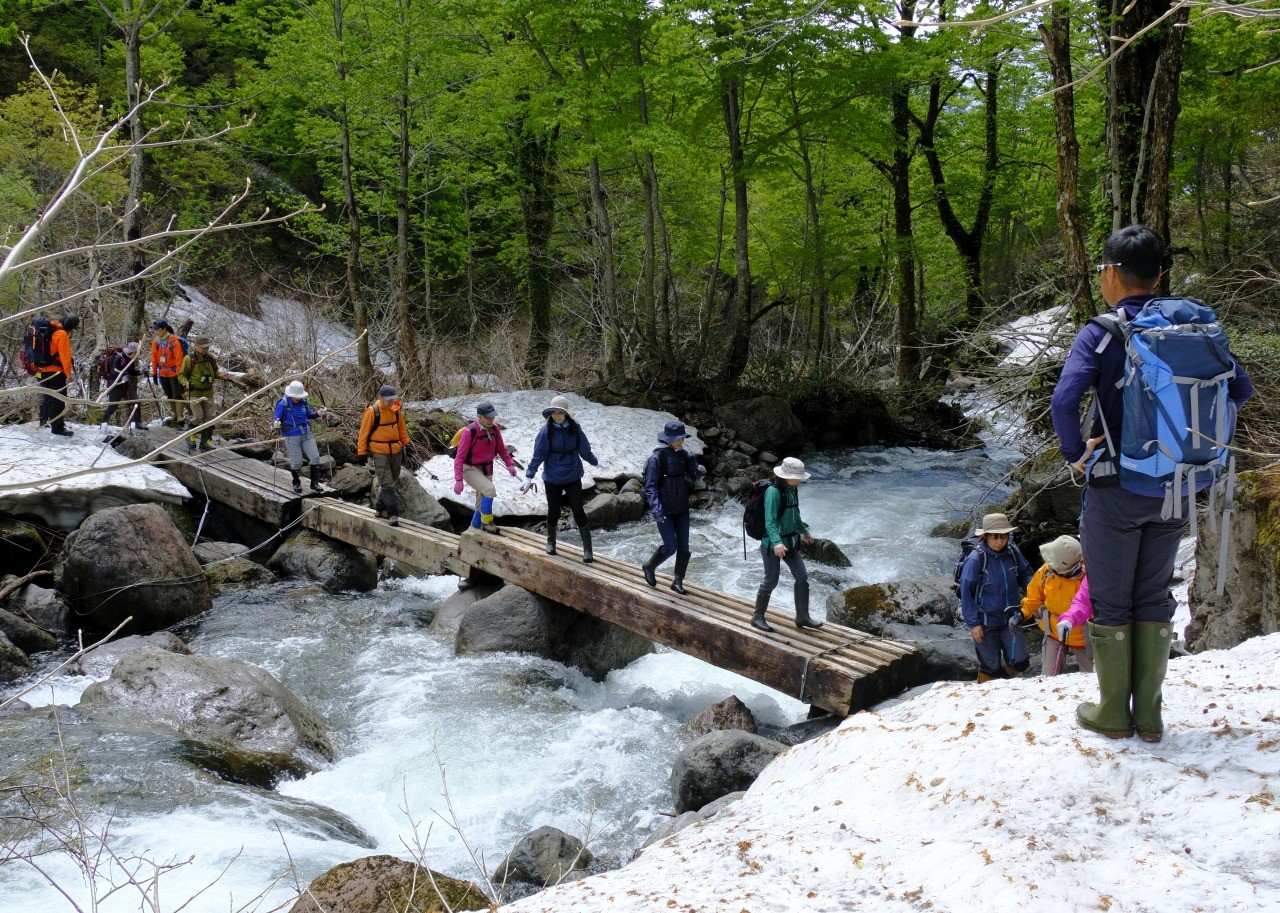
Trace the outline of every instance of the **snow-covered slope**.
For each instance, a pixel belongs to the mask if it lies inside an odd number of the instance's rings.
[[[52,435],[48,429],[39,429],[29,424],[0,427],[0,510],[7,514],[39,516],[51,526],[68,531],[77,527],[90,513],[104,508],[148,501],[178,503],[190,496],[186,488],[164,469],[148,464],[113,469],[129,461],[109,446],[103,444],[96,428],[67,422],[76,435],[69,438]],[[59,478],[79,473],[71,478]]]
[[[1109,740],[1077,728],[1073,714],[1078,700],[1097,696],[1095,678],[1082,674],[976,685],[945,682],[887,708],[850,717],[837,731],[785,752],[732,809],[659,843],[622,869],[551,889],[503,909],[517,911],[883,911],[1103,910],[1164,912],[1280,910],[1280,633],[1241,646],[1172,661],[1165,687],[1166,738],[1159,744]]]
[[[658,444],[657,436],[667,422],[678,419],[670,413],[629,407],[605,406],[575,394],[565,394],[573,416],[579,422],[601,466],[597,468],[584,464],[583,488],[593,487],[596,478],[607,479],[641,475],[646,461]],[[409,404],[414,409],[432,408],[454,413],[470,421],[475,418],[475,405],[486,400],[494,404],[498,412],[498,421],[503,427],[503,438],[516,461],[525,466],[532,454],[535,437],[546,422],[541,413],[557,393],[550,391],[519,391],[506,393],[490,393]],[[535,516],[545,514],[546,502],[538,472],[539,491],[521,494],[517,489],[524,480],[523,468],[514,479],[498,464],[494,479],[499,494],[494,505],[496,516]],[[475,495],[466,488],[461,496],[454,494],[453,459],[436,455],[419,469],[417,477],[427,491],[439,500],[450,500],[471,509]],[[689,437],[685,446],[694,455],[700,454],[704,448],[694,427],[688,426]]]

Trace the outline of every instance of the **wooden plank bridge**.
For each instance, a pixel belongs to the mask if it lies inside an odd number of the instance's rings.
[[[775,634],[766,634],[751,628],[752,603],[686,582],[687,597],[669,590],[671,577],[659,574],[659,588],[649,588],[638,567],[597,554],[593,564],[582,564],[580,550],[561,541],[557,556],[547,556],[543,536],[504,526],[502,535],[452,534],[404,519],[397,528],[377,519],[372,509],[323,496],[294,494],[288,472],[224,449],[192,455],[179,442],[157,458],[193,492],[278,527],[297,522],[300,526],[434,574],[467,574],[474,568],[626,629],[668,647],[729,670],[840,716],[852,713],[919,682],[923,659],[913,647],[828,622],[820,629],[796,630],[788,620],[773,619]]]

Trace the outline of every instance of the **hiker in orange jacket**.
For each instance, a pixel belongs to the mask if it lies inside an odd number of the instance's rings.
[[[1041,546],[1040,553],[1045,562],[1035,573],[1021,603],[1018,620],[1039,616],[1039,623],[1044,633],[1041,672],[1043,676],[1054,676],[1060,663],[1059,653],[1065,649],[1071,651],[1081,672],[1093,672],[1093,663],[1085,648],[1084,633],[1082,627],[1071,631],[1064,644],[1058,637],[1058,623],[1061,616],[1068,611],[1084,579],[1084,567],[1079,541],[1072,536],[1064,535]]]
[[[78,326],[80,321],[79,316],[69,315],[58,321],[49,321],[53,331],[49,337],[49,361],[36,367],[36,377],[41,387],[65,396],[73,374],[73,359],[69,336]],[[65,400],[46,393],[41,400],[38,418],[41,426],[48,424],[53,435],[70,437],[74,433],[65,427],[65,415],[67,407]]]
[[[364,410],[357,445],[358,462],[364,466],[372,453],[375,474],[380,487],[376,507],[378,517],[387,519],[392,526],[398,526],[399,502],[398,487],[403,461],[403,448],[410,444],[401,403],[397,400],[394,386],[383,385],[376,400]]]
[[[172,326],[161,318],[150,325],[154,335],[151,350],[150,374],[153,385],[162,389],[169,402],[173,415],[173,422],[177,425],[182,424],[185,414],[184,392],[178,377],[185,355],[183,350],[181,338],[174,334]]]

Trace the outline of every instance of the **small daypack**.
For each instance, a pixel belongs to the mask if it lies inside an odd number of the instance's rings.
[[[746,536],[756,540],[763,540],[767,534],[765,514],[765,497],[769,488],[774,486],[774,481],[769,478],[756,481],[749,491],[743,512],[744,552],[744,561],[747,557]],[[779,519],[785,509],[785,498],[780,497],[778,513]]]
[[[1207,477],[1214,482],[1225,472],[1227,479],[1217,592],[1222,593],[1227,534],[1232,511],[1234,460],[1229,448],[1235,430],[1236,408],[1228,396],[1228,383],[1237,375],[1227,336],[1210,307],[1195,299],[1159,298],[1150,300],[1132,320],[1126,320],[1123,312],[1106,314],[1092,319],[1109,333],[1097,347],[1099,354],[1113,337],[1125,346],[1125,367],[1119,386],[1123,393],[1123,422],[1118,442],[1112,430],[1102,421],[1109,452],[1118,455],[1119,479],[1164,487],[1163,519],[1183,517],[1182,485],[1188,486],[1186,506],[1193,538],[1197,537],[1195,499],[1197,482]],[[1216,486],[1210,485],[1210,522],[1215,525]]]
[[[22,366],[28,374],[33,375],[44,369],[55,366],[59,363],[52,350],[52,336],[54,331],[51,320],[46,317],[37,317],[25,328],[20,358]]]
[[[981,536],[974,534],[962,539],[960,543],[960,550],[955,560],[953,571],[953,580],[952,589],[955,596],[959,597],[961,593],[960,583],[965,563],[970,555],[981,543]]]
[[[113,383],[117,379],[119,372],[115,366],[116,358],[123,354],[123,347],[117,345],[107,346],[98,359],[98,375],[100,379]]]
[[[491,436],[497,431],[499,426],[495,423],[492,427],[492,431],[486,431],[480,428],[477,422],[471,422],[458,429],[451,438],[449,445],[445,452],[450,458],[456,458],[461,442],[462,433],[465,429],[470,428],[472,433],[472,442],[479,435],[483,433]]]

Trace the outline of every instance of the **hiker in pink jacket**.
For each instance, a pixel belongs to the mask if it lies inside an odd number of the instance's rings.
[[[454,492],[460,495],[465,485],[469,485],[476,493],[476,508],[470,526],[496,535],[499,531],[493,517],[493,502],[496,495],[496,489],[492,480],[495,459],[500,457],[512,477],[517,474],[514,462],[507,449],[496,421],[496,409],[491,403],[483,402],[477,405],[476,420],[462,429],[454,464],[455,479]]]
[[[1068,610],[1060,616],[1057,625],[1057,632],[1060,642],[1065,642],[1067,636],[1073,628],[1078,628],[1093,616],[1093,609],[1090,595],[1088,577],[1086,572]]]

